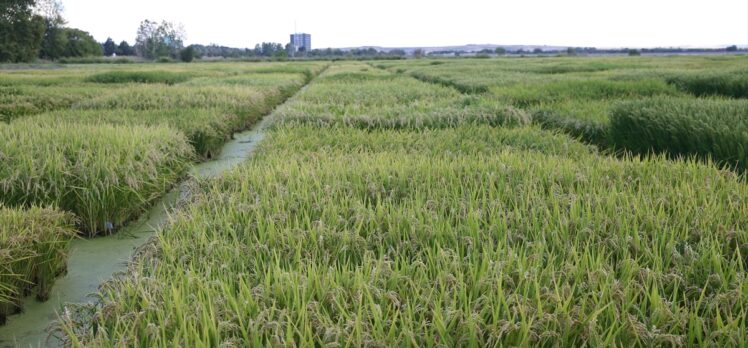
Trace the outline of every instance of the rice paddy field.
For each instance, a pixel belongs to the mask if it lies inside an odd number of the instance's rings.
[[[64,306],[52,328],[64,345],[101,347],[244,346],[748,346],[748,182],[748,105],[746,99],[747,57],[686,57],[529,58],[414,60],[379,62],[333,62],[142,64],[1,72],[6,124],[0,123],[0,160],[0,220],[15,226],[0,234],[11,267],[0,272],[0,308],[14,309],[14,299],[32,293],[43,299],[45,289],[64,270],[65,243],[77,233],[88,237],[115,232],[169,187],[185,179],[189,189],[155,238],[137,250],[126,271],[101,285],[96,302]],[[267,116],[264,139],[250,159],[222,175],[208,178],[184,177],[192,163],[209,160],[234,132],[248,127]]]

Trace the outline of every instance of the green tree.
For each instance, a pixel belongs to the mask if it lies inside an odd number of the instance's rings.
[[[111,56],[117,53],[118,46],[117,48],[117,46],[114,42],[110,36],[102,45],[104,51],[104,55],[107,56]]]
[[[568,47],[567,50],[567,56],[575,56],[577,55],[577,51],[576,49],[572,47]]]
[[[639,50],[635,49],[629,49],[628,51],[628,55],[631,56],[640,56],[641,54],[641,52]]]
[[[505,55],[507,52],[505,48],[501,47],[497,47],[495,50],[495,53],[498,55]]]
[[[64,52],[64,57],[81,57],[102,55],[102,46],[87,32],[73,28],[65,28],[64,32],[67,40]]]
[[[180,53],[180,57],[181,61],[186,62],[191,62],[195,59],[196,55],[196,51],[194,46],[190,45],[182,50]]]
[[[61,3],[56,0],[36,0],[35,12],[44,19],[45,30],[39,54],[40,58],[55,60],[63,56],[67,44],[67,40],[65,32],[65,26],[66,22],[62,15],[63,8]]]
[[[731,45],[733,46],[728,46],[726,49],[727,52],[734,52],[738,51],[738,47],[735,45]]]
[[[131,56],[136,54],[135,49],[131,46],[130,46],[128,42],[123,40],[117,47],[116,52],[117,56]]]
[[[143,20],[138,29],[135,46],[138,54],[144,58],[153,59],[161,57],[168,57],[177,58],[179,53],[182,49],[185,36],[183,28],[175,25],[171,22],[163,21],[159,24],[155,21]]]
[[[34,0],[0,0],[0,32],[0,61],[5,62],[26,62],[34,60],[38,57],[41,43],[44,33],[44,19],[40,16],[34,14],[32,10],[34,4]]]

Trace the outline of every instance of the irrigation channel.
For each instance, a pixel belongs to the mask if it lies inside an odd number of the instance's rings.
[[[67,303],[82,303],[93,300],[90,295],[96,292],[100,284],[110,279],[115,273],[125,271],[135,249],[144,244],[154,235],[156,230],[167,222],[169,212],[186,192],[186,185],[182,182],[160,199],[139,219],[113,235],[88,239],[79,238],[73,241],[69,253],[67,274],[57,279],[47,302],[40,302],[31,297],[25,298],[22,313],[10,317],[6,325],[0,327],[0,348],[11,347],[51,347],[60,346],[61,342],[48,334],[47,329],[52,322],[56,320],[58,311]],[[212,177],[225,172],[241,163],[253,153],[258,143],[262,140],[271,116],[267,116],[250,130],[234,134],[233,139],[224,145],[219,156],[212,160],[197,164],[191,168],[191,175],[198,177]]]

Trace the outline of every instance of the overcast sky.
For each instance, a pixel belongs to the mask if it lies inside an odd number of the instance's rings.
[[[100,42],[110,36],[118,42],[124,40],[133,43],[138,25],[142,19],[160,20],[164,19],[183,24],[187,34],[187,43],[218,44],[236,47],[253,47],[256,43],[267,41],[287,43],[296,23],[298,31],[312,34],[313,48],[364,46],[439,46],[471,44],[511,44],[616,47],[692,46],[748,45],[748,0],[486,0],[432,1],[384,0],[371,1],[343,0],[275,0],[255,1],[223,0],[201,1],[167,0],[62,0],[69,25],[88,31]]]

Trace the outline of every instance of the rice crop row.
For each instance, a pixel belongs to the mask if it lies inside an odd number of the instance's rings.
[[[143,85],[126,87],[110,94],[80,102],[73,106],[73,110],[105,110],[120,109],[141,111],[195,109],[213,109],[232,114],[237,118],[238,122],[232,125],[234,130],[247,129],[303,85],[298,79],[292,80],[280,79],[278,85],[261,87],[245,86],[234,84],[223,84],[219,81],[212,85],[198,87],[186,85],[165,86],[153,85]]]
[[[54,209],[34,207],[24,210],[8,208],[0,205],[0,324],[3,324],[8,316],[21,310],[21,300],[25,295],[34,294],[38,299],[45,300],[54,282],[56,276],[65,271],[66,267],[66,254],[69,243],[76,233],[73,225],[75,220],[72,215]]]
[[[74,316],[66,317],[66,332],[85,344],[98,346],[319,345],[357,346],[638,345],[742,345],[747,344],[745,254],[748,250],[748,188],[732,174],[692,162],[672,162],[659,158],[624,161],[592,155],[576,158],[500,146],[490,137],[480,137],[465,145],[459,137],[438,137],[449,132],[391,131],[374,133],[374,140],[347,129],[315,130],[303,128],[275,129],[254,160],[223,178],[199,183],[186,209],[162,233],[150,256],[135,263],[129,276],[109,284],[98,307],[80,309],[97,313],[92,322],[76,322]],[[459,154],[438,150],[421,152],[424,144],[439,141]]]
[[[113,69],[102,69],[98,66],[47,71],[27,70],[0,73],[9,79],[0,78],[0,118],[10,124],[0,124],[0,277],[0,325],[8,315],[19,312],[22,298],[33,293],[40,300],[45,300],[55,279],[66,268],[65,251],[69,241],[77,232],[90,236],[112,232],[138,216],[156,199],[182,178],[196,154],[206,159],[217,153],[234,132],[248,127],[297,90],[324,66],[320,64],[301,64],[293,66],[257,64],[234,73],[224,65],[213,64],[189,72],[163,65],[167,70],[156,70],[150,65]],[[37,206],[48,206],[53,208],[41,209]],[[20,117],[44,113],[33,117]]]
[[[17,87],[0,87],[0,122],[8,122],[20,117],[42,113],[46,111],[65,109],[69,108],[76,103],[89,98],[102,95],[102,91],[96,88],[89,86],[61,86],[43,87],[19,86]]]
[[[632,58],[532,59],[462,60],[447,60],[412,62],[383,62],[377,66],[391,70],[396,69],[425,81],[452,86],[464,92],[529,112],[532,116],[532,122],[548,129],[557,129],[602,148],[632,151],[636,153],[667,152],[673,155],[697,155],[701,157],[711,157],[721,164],[726,163],[738,169],[745,168],[743,156],[748,146],[742,121],[745,114],[739,110],[744,104],[692,98],[687,93],[700,97],[717,96],[745,98],[746,77],[744,57],[638,57]],[[618,120],[612,124],[610,118],[615,113]],[[660,101],[640,102],[641,98]],[[613,107],[621,103],[625,107]]]
[[[161,110],[103,109],[99,110],[69,110],[46,113],[33,118],[41,122],[50,122],[63,121],[94,126],[101,124],[107,124],[121,126],[143,125],[148,126],[168,126],[179,131],[185,135],[199,157],[203,159],[208,159],[217,155],[224,144],[230,139],[234,131],[241,128],[242,123],[234,113],[217,108],[206,109],[194,108],[176,108]]]
[[[95,83],[161,83],[171,85],[187,81],[192,77],[188,74],[165,71],[111,71],[94,74],[86,77],[85,81]]]
[[[346,65],[342,64],[329,70],[293,100],[283,105],[278,111],[278,122],[287,123],[323,125],[337,123],[368,129],[379,128],[399,129],[404,128],[436,128],[451,127],[462,124],[486,124],[510,126],[529,124],[530,117],[527,113],[502,103],[463,95],[453,89],[428,84],[406,76],[399,76],[379,71],[372,71],[364,65],[358,64]]]
[[[695,99],[691,98],[652,98],[622,103],[615,106],[611,112],[610,133],[614,145],[637,153],[662,152],[677,156],[693,155],[710,158],[718,162],[742,171],[748,169],[748,101],[744,100]]]
[[[667,81],[682,90],[693,94],[697,96],[713,96],[717,95],[735,98],[748,98],[748,70],[733,71],[722,69],[714,71],[704,71],[688,73],[684,73],[668,76]]]
[[[244,165],[221,177],[196,181],[186,202],[152,244],[143,250],[127,274],[103,286],[99,303],[68,308],[59,327],[72,345],[107,346],[439,346],[739,346],[748,345],[748,262],[748,185],[734,173],[694,161],[672,161],[660,156],[615,158],[597,155],[593,149],[563,135],[530,127],[501,128],[485,124],[360,129],[343,122],[286,122],[285,113],[309,106],[308,119],[338,104],[343,115],[369,115],[386,118],[393,102],[417,109],[447,98],[458,103],[465,101],[450,91],[383,74],[355,64],[334,66],[275,113],[278,118],[256,155]],[[351,81],[369,85],[368,89],[356,87]]]
[[[3,164],[0,168],[0,202],[13,206],[50,205],[75,214],[78,218],[81,231],[91,236],[100,233],[108,233],[136,216],[151,202],[173,185],[183,174],[193,156],[193,152],[184,136],[173,129],[162,126],[140,126],[120,127],[104,124],[88,125],[62,121],[43,121],[30,119],[15,121],[9,125],[0,125],[0,159]]]
[[[532,118],[532,122],[546,129],[560,130],[574,137],[604,149],[609,147],[609,109],[617,100],[580,100],[568,99],[563,101],[539,104],[529,108]]]

